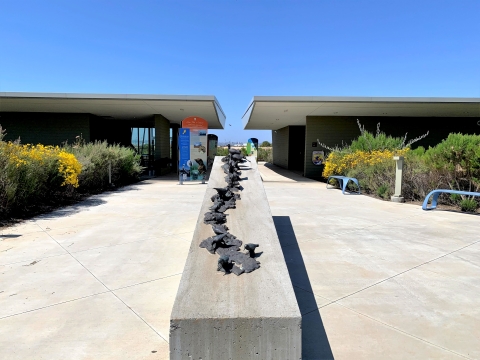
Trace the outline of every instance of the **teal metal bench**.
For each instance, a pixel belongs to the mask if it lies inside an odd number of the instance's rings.
[[[355,178],[343,176],[329,176],[327,180],[327,190],[328,188],[328,187],[330,179],[336,179],[339,183],[339,185],[342,190],[342,194],[344,194],[348,183],[350,181],[357,185],[358,189],[358,194],[360,194],[360,187],[357,179]]]
[[[456,194],[470,196],[476,196],[480,197],[480,193],[476,192],[459,191],[455,190],[441,189],[437,189],[432,191],[426,196],[426,197],[423,203],[422,208],[424,210],[431,210],[436,208],[437,206],[437,201],[440,194],[443,193]],[[432,197],[431,205],[432,206],[428,207],[428,201],[430,197]]]

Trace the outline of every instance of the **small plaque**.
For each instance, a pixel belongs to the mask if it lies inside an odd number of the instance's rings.
[[[312,160],[313,164],[318,166],[323,164],[325,156],[324,151],[313,151],[312,154]]]

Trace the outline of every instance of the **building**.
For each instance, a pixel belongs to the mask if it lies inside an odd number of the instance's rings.
[[[403,137],[408,132],[408,140],[423,135],[428,131],[429,135],[414,145],[427,147],[438,143],[452,132],[480,134],[480,98],[446,98],[347,97],[270,96],[255,96],[249,105],[243,117],[244,129],[272,130],[273,163],[284,168],[302,172],[305,177],[320,180],[323,167],[314,165],[312,161],[312,152],[322,150],[316,140],[330,147],[344,143],[349,143],[360,134],[357,119],[367,130],[375,132],[378,122],[386,134]]]
[[[40,143],[48,145],[59,145],[67,141],[71,144],[80,134],[86,142],[98,140],[128,146],[132,146],[132,139],[137,132],[137,142],[142,141],[142,151],[148,151],[147,156],[158,164],[160,159],[164,159],[160,166],[164,167],[167,160],[175,167],[177,163],[177,137],[173,136],[170,144],[170,130],[175,134],[183,119],[189,116],[198,116],[207,120],[210,129],[224,129],[226,117],[215,96],[165,95],[94,94],[0,92],[0,125],[7,130],[7,140],[21,139],[22,143]]]

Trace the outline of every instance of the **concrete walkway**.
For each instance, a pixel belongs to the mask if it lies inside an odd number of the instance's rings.
[[[260,165],[260,169],[303,319],[303,359],[427,359],[480,358],[480,217],[443,211],[424,212],[417,206],[384,202],[363,196],[342,195],[340,190],[325,190],[325,185],[272,166]],[[169,317],[205,190],[202,184],[177,185],[176,179],[166,177],[147,181],[114,192],[98,195],[82,203],[0,231],[0,359],[168,359]]]

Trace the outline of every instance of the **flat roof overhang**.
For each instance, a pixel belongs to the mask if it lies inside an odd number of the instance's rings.
[[[306,116],[341,116],[368,117],[372,116],[391,117],[480,117],[480,98],[450,98],[428,97],[337,97],[315,96],[255,96],[242,117],[244,130],[276,130],[287,126],[306,125]]]
[[[197,116],[206,119],[210,129],[224,129],[226,117],[215,96],[179,95],[151,95],[129,94],[97,94],[75,93],[38,93],[16,92],[0,92],[0,112],[27,112],[50,113],[87,113],[102,117],[121,120],[132,119],[144,120],[156,114],[160,114],[166,118],[172,123],[180,124],[183,119],[190,116]]]

